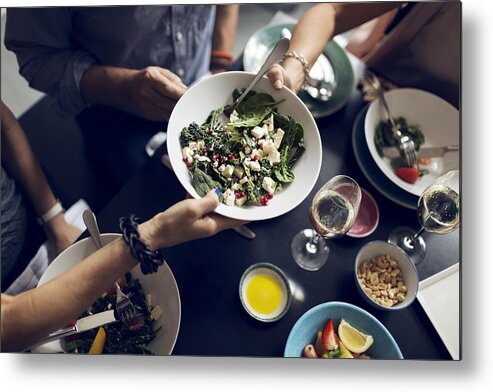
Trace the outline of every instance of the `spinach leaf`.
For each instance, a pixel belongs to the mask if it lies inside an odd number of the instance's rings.
[[[275,101],[269,94],[263,93],[259,93],[247,98],[239,104],[236,110],[238,114],[238,120],[232,123],[235,127],[254,127],[260,124],[265,117],[271,112],[273,107],[274,107],[285,100]]]
[[[305,150],[303,138],[304,134],[304,130],[302,125],[291,117],[282,115],[278,113],[274,113],[274,127],[283,129],[285,133],[281,143],[280,148],[283,152],[288,146],[288,154],[285,158],[285,162],[288,168],[291,169],[295,163],[301,156]]]
[[[193,169],[192,179],[193,185],[199,196],[203,197],[211,190],[221,186],[220,184],[213,180],[212,177],[197,167]]]
[[[281,162],[274,171],[274,174],[278,181],[285,183],[289,183],[293,181],[295,177],[293,172],[290,169],[288,165],[288,158],[290,147],[286,146],[282,151],[281,158]]]

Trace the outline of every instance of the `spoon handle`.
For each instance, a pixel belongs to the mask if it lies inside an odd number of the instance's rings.
[[[103,246],[100,233],[96,219],[95,215],[94,214],[90,209],[86,209],[83,213],[83,220],[90,234],[98,249],[102,248]]]
[[[287,38],[282,38],[276,45],[269,55],[260,69],[257,74],[249,85],[236,101],[234,104],[235,106],[239,104],[247,95],[254,86],[263,76],[270,68],[274,64],[283,58],[284,55],[288,49],[291,41]]]

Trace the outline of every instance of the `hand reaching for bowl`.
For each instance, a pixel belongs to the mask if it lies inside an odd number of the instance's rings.
[[[176,74],[167,69],[156,67],[148,67],[132,75],[129,81],[130,97],[130,102],[131,108],[135,109],[140,115],[150,120],[157,121],[168,120],[175,105],[178,100],[185,92],[187,87]]]
[[[248,222],[228,218],[214,213],[213,212],[219,204],[218,197],[213,189],[208,194],[201,199],[193,199],[189,198],[178,203],[172,206],[163,212],[156,215],[150,220],[144,223],[139,226],[139,231],[145,243],[153,250],[161,248],[170,247],[192,240],[211,236],[223,230],[240,226]]]
[[[82,96],[87,103],[106,105],[115,107],[152,121],[167,121],[176,103],[186,91],[187,87],[178,76],[168,69],[154,66],[147,67],[141,70],[96,65],[92,65],[83,75],[80,86]]]

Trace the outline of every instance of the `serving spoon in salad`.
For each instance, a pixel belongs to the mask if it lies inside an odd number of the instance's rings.
[[[221,114],[218,119],[219,125],[223,127],[227,125],[230,121],[229,116],[235,109],[243,100],[262,77],[266,74],[270,67],[281,60],[289,48],[290,42],[290,38],[281,38],[275,46],[252,81],[240,96],[231,104],[226,106]]]

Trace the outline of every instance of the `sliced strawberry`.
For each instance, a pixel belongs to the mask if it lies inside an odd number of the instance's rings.
[[[338,346],[334,329],[333,324],[331,319],[329,319],[324,328],[322,335],[322,343],[324,348],[329,351],[335,350],[339,347]]]
[[[411,167],[399,167],[395,169],[395,174],[404,181],[408,183],[414,184],[420,177],[420,173],[416,165]]]
[[[312,358],[318,358],[318,357],[317,353],[313,344],[309,344],[304,348],[303,353],[303,357]]]

